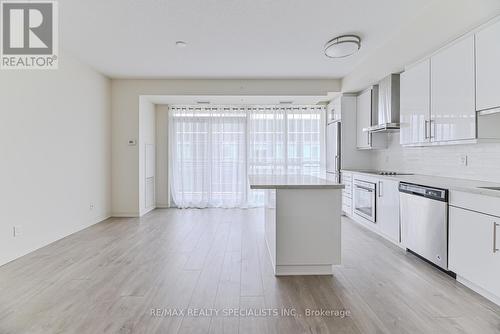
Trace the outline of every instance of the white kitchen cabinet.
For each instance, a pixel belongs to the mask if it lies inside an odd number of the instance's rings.
[[[500,21],[499,21],[477,32],[475,36],[476,50],[476,110],[479,111],[497,108],[500,108]]]
[[[342,191],[342,210],[345,215],[349,217],[352,217],[352,175],[351,173],[342,171],[341,176],[341,183],[345,185],[345,187]]]
[[[378,86],[375,85],[359,94],[357,97],[357,110],[356,115],[357,119],[356,123],[357,143],[357,149],[379,149],[387,147],[387,138],[385,134],[381,133],[371,133],[365,130],[377,122],[376,118],[378,102]]]
[[[399,200],[399,180],[369,174],[352,172],[351,176],[353,184],[352,189],[352,216],[350,216],[353,220],[397,245],[400,246],[400,229]],[[375,185],[375,192],[373,196],[375,196],[375,223],[356,214],[354,214],[355,200],[355,188],[354,184],[355,180],[361,181]]]
[[[400,243],[400,226],[399,203],[399,182],[385,179],[379,179],[377,186],[377,192],[376,207],[377,223],[379,226],[379,231],[387,238],[396,243]]]
[[[475,64],[474,53],[474,36],[471,35],[455,43],[439,52],[431,57],[431,121],[430,132],[431,142],[454,141],[461,140],[476,139],[475,81],[474,68]]]
[[[497,21],[468,34],[438,51],[424,60],[408,68],[401,74],[400,101],[400,143],[404,146],[425,146],[455,144],[472,144],[482,142],[500,142],[500,93],[500,42],[500,21]]]
[[[415,144],[429,142],[428,123],[430,120],[430,61],[427,59],[411,67],[401,74],[400,79],[400,143],[403,145]]]
[[[341,119],[341,112],[342,114],[341,105],[341,98],[343,97],[338,97],[330,102],[327,106],[327,122],[330,123],[336,121],[340,121]]]
[[[494,301],[500,303],[500,253],[497,249],[500,247],[499,240],[500,228],[498,224],[500,223],[500,218],[486,214],[451,206],[449,212],[449,269],[457,274],[457,279],[462,281],[467,280],[465,284]]]
[[[370,133],[363,130],[371,126],[372,118],[372,89],[368,89],[360,94],[357,98],[357,147],[361,149],[370,147]]]

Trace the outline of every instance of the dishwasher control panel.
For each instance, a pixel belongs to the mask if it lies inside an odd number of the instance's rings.
[[[399,191],[402,192],[411,194],[424,197],[431,199],[447,202],[448,200],[448,190],[442,189],[413,184],[410,183],[400,182]]]

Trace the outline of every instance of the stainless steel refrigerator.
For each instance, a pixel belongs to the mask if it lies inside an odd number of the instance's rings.
[[[335,121],[327,124],[326,135],[326,172],[332,175],[337,182],[340,182],[341,156],[341,121]]]

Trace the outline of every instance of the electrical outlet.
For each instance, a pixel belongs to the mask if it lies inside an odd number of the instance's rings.
[[[94,210],[95,206],[94,203],[91,203],[89,207],[89,208],[91,211]]]
[[[461,156],[460,154],[460,160],[459,158],[460,165],[465,167],[466,166],[468,165],[468,156],[466,154],[462,154]]]
[[[13,235],[14,237],[18,237],[22,235],[22,227],[18,225],[17,226],[13,226]]]

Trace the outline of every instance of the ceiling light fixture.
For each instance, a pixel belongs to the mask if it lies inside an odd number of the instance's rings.
[[[176,41],[175,45],[179,48],[183,48],[187,46],[187,43],[183,41]]]
[[[361,47],[361,37],[354,35],[343,35],[335,38],[329,41],[325,44],[324,51],[325,55],[330,58],[343,58],[351,55],[357,52]]]

